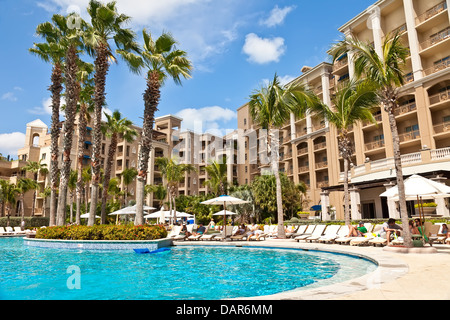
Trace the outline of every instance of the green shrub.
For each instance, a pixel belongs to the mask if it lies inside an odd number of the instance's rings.
[[[72,240],[152,240],[164,238],[167,236],[167,231],[162,225],[155,225],[150,226],[142,225],[138,226],[130,225],[122,225],[118,226],[112,225],[98,225],[90,227],[79,225],[72,226],[58,226],[43,228],[39,229],[36,234],[36,238],[47,239]]]
[[[33,217],[24,217],[25,224],[25,228],[38,228],[44,226],[48,226],[49,224],[49,218],[47,217],[39,217],[35,216]],[[9,226],[14,227],[22,226],[21,225],[22,217],[10,216],[9,221],[10,219]],[[8,217],[0,217],[0,227],[6,227],[7,225]]]

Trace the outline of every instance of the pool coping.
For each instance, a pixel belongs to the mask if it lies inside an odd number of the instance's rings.
[[[386,254],[381,248],[369,248],[374,250],[364,250],[365,248],[341,245],[333,245],[333,246],[315,243],[302,243],[286,241],[256,241],[248,242],[244,241],[236,242],[206,241],[178,241],[173,244],[177,246],[223,246],[246,247],[256,247],[272,249],[276,248],[283,249],[295,249],[343,254],[349,255],[366,259],[374,262],[377,266],[375,270],[360,277],[338,283],[310,289],[300,288],[271,295],[227,299],[230,300],[319,300],[334,299],[360,291],[378,288],[382,285],[395,280],[405,275],[409,272],[409,266],[402,261]]]
[[[144,249],[154,250],[165,247],[169,247],[173,245],[173,239],[167,238],[152,240],[71,240],[49,239],[30,238],[24,237],[24,245],[43,248],[62,249],[94,250],[121,250]]]

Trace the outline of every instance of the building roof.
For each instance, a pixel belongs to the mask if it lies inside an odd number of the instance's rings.
[[[35,127],[44,128],[48,128],[48,126],[42,121],[39,119],[37,119],[31,122],[27,123],[27,127]]]

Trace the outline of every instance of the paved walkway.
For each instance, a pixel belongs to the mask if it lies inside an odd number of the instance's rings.
[[[254,300],[282,300],[286,299],[293,300],[322,300],[327,299],[350,300],[407,300],[416,299],[421,300],[434,299],[450,300],[450,245],[433,245],[438,249],[437,253],[428,254],[408,253],[408,254],[388,252],[379,247],[363,247],[333,244],[326,244],[297,242],[292,240],[269,239],[265,241],[237,241],[231,242],[209,241],[187,241],[175,242],[176,245],[216,245],[281,247],[328,251],[333,252],[348,253],[372,259],[378,263],[378,268],[373,272],[362,277],[341,283],[314,289],[304,290],[296,290],[269,296],[248,298]]]

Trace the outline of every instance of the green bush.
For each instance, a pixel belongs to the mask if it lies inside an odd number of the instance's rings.
[[[36,238],[47,239],[72,240],[152,240],[164,238],[167,236],[167,231],[163,226],[159,225],[146,226],[142,225],[138,226],[128,225],[114,226],[116,225],[100,225],[91,227],[79,225],[75,225],[73,226],[59,226],[43,228],[39,229],[36,234]]]
[[[29,229],[30,228],[38,228],[44,226],[48,226],[49,224],[49,218],[47,217],[39,217],[33,216],[35,217],[24,217],[25,224],[25,228]],[[9,220],[10,220],[9,226],[14,227],[22,226],[21,225],[22,217],[10,216]],[[0,217],[0,227],[6,227],[7,223],[8,217]]]

